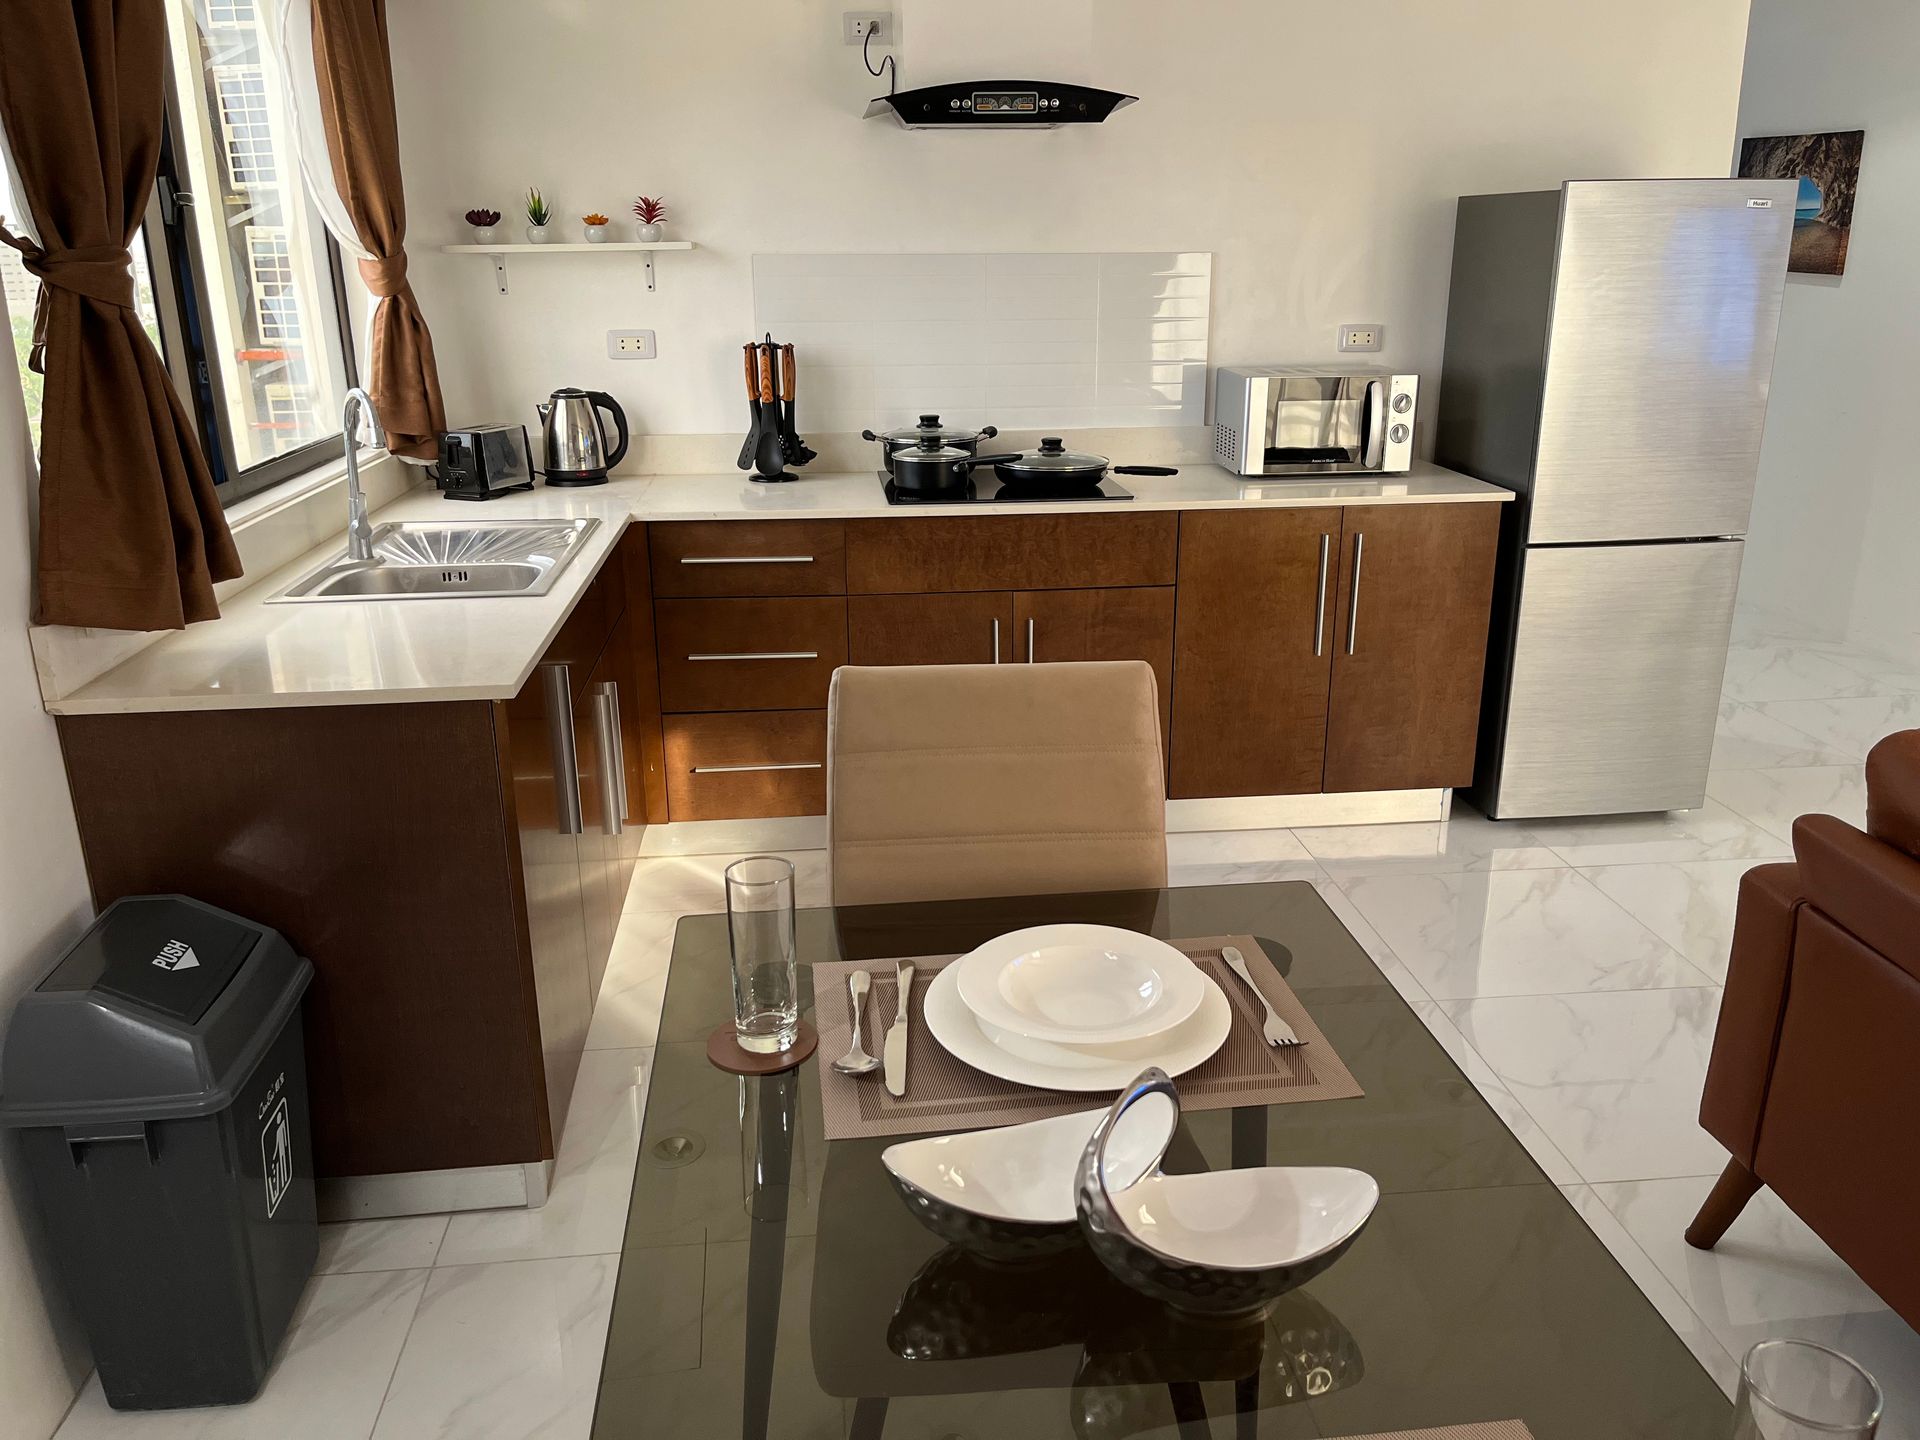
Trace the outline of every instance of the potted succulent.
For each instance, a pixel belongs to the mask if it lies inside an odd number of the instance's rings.
[[[472,229],[474,243],[483,245],[492,243],[495,239],[496,233],[494,228],[501,218],[501,214],[496,210],[481,207],[467,210],[464,217]]]
[[[605,241],[610,220],[607,215],[595,211],[582,216],[585,238],[590,243],[601,243]]]
[[[663,238],[663,223],[666,216],[663,200],[642,195],[634,203],[633,210],[639,222],[636,228],[637,238],[643,242],[657,242]]]
[[[538,244],[548,243],[551,237],[547,228],[552,214],[550,207],[537,188],[530,187],[527,193],[526,204],[527,227],[525,233],[529,243]]]

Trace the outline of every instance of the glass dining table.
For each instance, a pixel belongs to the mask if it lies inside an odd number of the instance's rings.
[[[1131,1436],[1281,1440],[1365,1435],[1520,1419],[1538,1440],[1726,1440],[1733,1412],[1721,1391],[1306,881],[1086,895],[1006,898],[801,911],[797,926],[804,1006],[847,1003],[844,991],[813,997],[807,967],[820,962],[960,954],[1011,928],[1073,920],[1119,925],[1166,939],[1254,935],[1366,1093],[1358,1098],[1187,1112],[1164,1167],[1171,1172],[1271,1164],[1354,1166],[1376,1177],[1383,1196],[1369,1225],[1342,1260],[1260,1316],[1228,1321],[1190,1318],[1161,1308],[1115,1281],[1084,1248],[1029,1266],[994,1266],[948,1246],[918,1223],[889,1185],[879,1155],[893,1139],[823,1139],[815,1057],[783,1075],[741,1079],[707,1061],[706,1036],[732,1014],[725,917],[683,918],[676,931],[592,1433],[596,1440],[840,1440],[1115,1440]]]

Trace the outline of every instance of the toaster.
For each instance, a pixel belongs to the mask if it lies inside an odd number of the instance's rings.
[[[439,458],[434,480],[447,499],[484,500],[505,494],[531,490],[533,483],[531,452],[524,424],[493,423],[446,431],[439,435]]]

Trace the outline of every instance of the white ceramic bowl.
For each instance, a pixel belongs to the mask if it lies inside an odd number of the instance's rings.
[[[1109,1045],[1158,1035],[1185,1021],[1200,1007],[1208,982],[1189,958],[1160,939],[1107,926],[1064,924],[1028,928],[995,938],[955,962],[961,998],[980,1020],[1004,1032],[1034,1040],[1074,1045]]]

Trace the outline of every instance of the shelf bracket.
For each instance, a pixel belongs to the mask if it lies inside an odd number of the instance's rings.
[[[504,253],[495,252],[490,255],[496,274],[496,281],[499,294],[504,295],[508,293],[508,287],[506,257]]]
[[[653,251],[642,252],[645,275],[646,287],[649,292],[653,292],[656,288]]]

